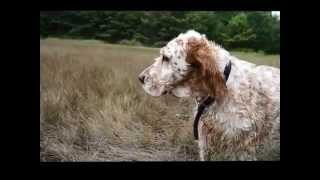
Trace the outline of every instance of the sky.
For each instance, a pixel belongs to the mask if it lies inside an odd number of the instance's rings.
[[[272,11],[272,15],[275,15],[279,17],[280,20],[280,11]]]

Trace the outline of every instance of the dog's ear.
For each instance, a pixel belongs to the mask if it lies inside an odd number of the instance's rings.
[[[227,91],[226,85],[225,84],[225,80],[222,73],[219,71],[218,66],[216,61],[216,57],[215,53],[213,49],[209,47],[208,41],[203,37],[201,39],[191,38],[188,40],[187,49],[187,62],[191,64],[193,66],[199,71],[200,79],[201,80],[211,96],[215,97],[218,101],[226,95]]]

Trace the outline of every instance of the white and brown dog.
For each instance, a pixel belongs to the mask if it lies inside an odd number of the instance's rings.
[[[195,138],[199,137],[200,159],[205,160],[217,159],[217,153],[226,155],[219,160],[279,160],[280,144],[280,69],[268,66],[260,66],[244,61],[240,60],[235,57],[230,55],[226,50],[212,42],[208,41],[206,37],[193,30],[190,30],[172,40],[164,47],[160,51],[160,57],[156,58],[154,63],[143,71],[138,77],[141,82],[145,91],[152,96],[160,96],[168,93],[178,97],[195,97],[197,104],[197,108],[195,112]],[[276,151],[278,155],[270,157],[266,156],[259,156],[259,153],[266,152]],[[258,148],[264,146],[263,151]],[[267,148],[269,146],[274,148]]]

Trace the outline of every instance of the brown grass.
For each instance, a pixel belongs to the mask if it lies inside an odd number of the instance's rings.
[[[41,74],[40,89],[41,98],[40,105],[40,161],[179,161],[198,160],[198,150],[197,145],[194,141],[192,131],[192,122],[191,111],[193,107],[193,101],[189,99],[185,100],[168,96],[156,98],[148,95],[143,91],[136,76],[158,55],[159,50],[150,48],[139,48],[105,44],[93,41],[83,41],[49,39],[40,41],[40,70]]]

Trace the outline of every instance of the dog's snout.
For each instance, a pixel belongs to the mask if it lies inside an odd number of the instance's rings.
[[[138,78],[141,83],[144,84],[145,76],[146,75],[139,75]]]

